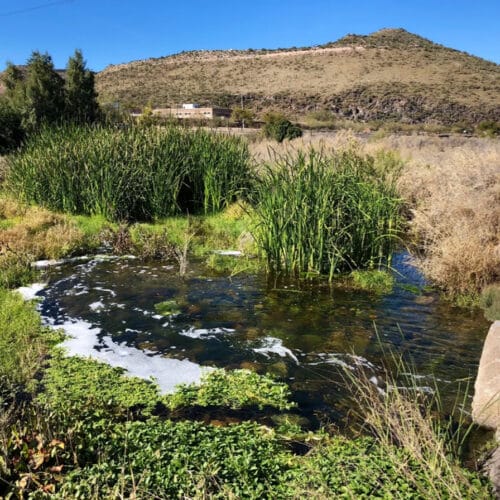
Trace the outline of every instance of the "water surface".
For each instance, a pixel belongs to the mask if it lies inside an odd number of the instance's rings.
[[[64,326],[74,338],[65,343],[71,352],[94,357],[125,368],[142,377],[156,376],[163,390],[171,390],[176,383],[196,380],[200,375],[200,367],[251,368],[263,373],[269,371],[289,384],[302,413],[310,418],[340,422],[346,413],[346,393],[342,379],[342,370],[363,367],[371,374],[378,375],[390,352],[413,362],[418,384],[425,390],[431,390],[436,379],[445,398],[451,404],[456,394],[459,380],[474,380],[488,324],[479,312],[450,306],[431,291],[425,291],[423,279],[414,268],[405,264],[405,254],[400,254],[395,261],[397,284],[392,293],[380,296],[369,293],[325,286],[269,283],[263,275],[227,276],[208,272],[201,264],[191,263],[187,276],[180,278],[175,267],[156,263],[147,264],[135,259],[96,259],[86,262],[62,264],[47,271],[48,286],[40,293],[44,298],[40,308],[45,321]],[[179,313],[173,316],[161,316],[154,305],[167,300],[175,301]],[[407,288],[408,283],[421,289],[420,294]]]

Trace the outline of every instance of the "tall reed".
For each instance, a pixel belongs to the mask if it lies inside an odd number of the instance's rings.
[[[276,159],[275,163],[266,165],[258,181],[253,195],[258,221],[254,235],[260,247],[265,253],[270,272],[288,275],[328,275],[331,280],[336,273],[357,268],[373,268],[389,264],[401,228],[400,201],[396,194],[394,176],[377,169],[373,158],[360,156],[351,151],[327,154],[322,151],[311,149],[307,152],[289,153]]]
[[[364,432],[368,429],[375,439],[377,447],[386,458],[387,463],[396,469],[403,480],[417,493],[416,498],[454,499],[473,498],[492,498],[491,489],[486,478],[481,478],[461,465],[461,456],[472,428],[467,413],[469,386],[458,386],[459,391],[452,408],[445,407],[440,395],[437,380],[433,379],[432,387],[423,388],[418,385],[418,375],[413,364],[400,358],[393,352],[385,352],[387,363],[392,367],[384,366],[381,376],[375,377],[371,371],[359,365],[355,371],[344,369],[344,380],[351,393],[353,414],[362,425]]]
[[[27,144],[23,151],[11,158],[7,176],[7,185],[16,195],[54,210],[82,214],[100,214],[111,220],[143,220],[183,213],[208,213],[220,210],[235,199],[248,182],[249,155],[246,144],[240,139],[202,131],[170,126],[165,128],[129,126],[124,128],[64,126],[44,129]]]

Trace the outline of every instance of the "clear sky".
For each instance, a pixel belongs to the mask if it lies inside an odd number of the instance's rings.
[[[385,27],[402,28],[448,46],[500,63],[500,0],[270,0],[231,1],[189,0],[0,0],[0,70],[8,60],[22,65],[33,50],[47,51],[53,57],[56,67],[63,68],[76,47],[81,49],[90,68],[97,71],[108,65],[139,59],[164,56],[185,50],[267,48],[316,45],[336,40],[348,33],[367,34]]]

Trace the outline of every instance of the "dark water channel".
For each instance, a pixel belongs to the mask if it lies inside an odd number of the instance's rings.
[[[436,377],[445,400],[451,404],[463,380],[469,380],[472,387],[488,325],[480,312],[454,307],[439,299],[437,294],[424,288],[425,283],[416,270],[404,262],[405,256],[399,255],[395,262],[397,283],[392,293],[383,296],[324,286],[306,286],[301,289],[292,284],[269,284],[264,276],[225,276],[208,273],[201,265],[191,263],[187,277],[180,278],[173,267],[127,259],[100,259],[61,265],[47,270],[48,286],[40,293],[44,298],[40,308],[47,322],[64,326],[75,338],[67,343],[71,352],[87,355],[91,354],[112,364],[123,366],[139,376],[156,376],[162,388],[169,391],[174,382],[196,380],[201,366],[256,369],[260,372],[270,371],[289,384],[302,414],[312,421],[334,421],[341,426],[348,405],[341,375],[342,369],[357,369],[362,366],[375,375],[379,372],[388,348],[413,363],[417,382],[425,390],[433,386]],[[180,313],[170,318],[157,314],[154,304],[173,299]],[[408,289],[408,283],[421,289],[420,293]]]

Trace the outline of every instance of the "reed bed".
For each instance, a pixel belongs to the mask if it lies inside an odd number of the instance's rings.
[[[398,243],[402,222],[393,173],[385,172],[377,168],[374,158],[358,155],[350,150],[327,155],[321,150],[310,149],[306,152],[290,153],[279,157],[263,168],[253,194],[257,220],[254,237],[266,256],[268,268],[272,273],[290,276],[305,276],[328,275],[330,280],[338,273],[359,268],[379,268],[390,264],[392,253]]]
[[[10,159],[6,182],[8,189],[26,200],[54,210],[77,214],[102,215],[111,220],[148,220],[184,213],[212,213],[224,208],[236,198],[248,183],[249,155],[247,146],[241,139],[214,134],[201,130],[191,130],[173,126],[165,128],[129,126],[124,128],[63,126],[59,128],[45,129],[31,140],[21,152]]]

